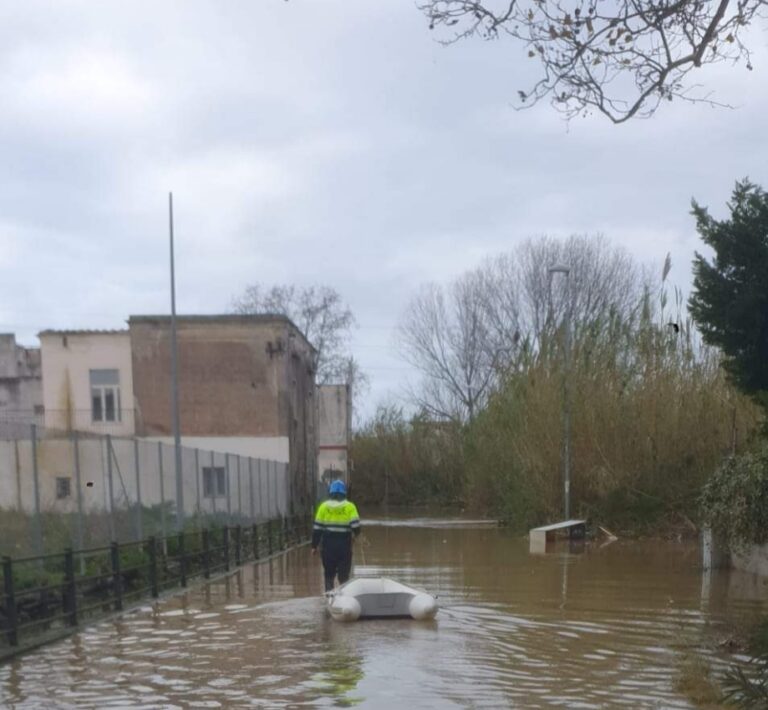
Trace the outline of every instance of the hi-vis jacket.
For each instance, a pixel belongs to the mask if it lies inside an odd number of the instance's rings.
[[[356,506],[348,500],[335,500],[331,499],[324,502],[318,507],[313,528],[312,547],[316,548],[322,539],[325,544],[343,541],[347,542],[351,541],[352,534],[356,535],[360,534],[360,520]]]

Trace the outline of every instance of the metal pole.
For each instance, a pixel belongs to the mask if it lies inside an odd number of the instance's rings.
[[[116,538],[114,519],[114,503],[113,482],[112,459],[111,435],[106,435],[107,459],[108,486],[109,504],[109,517],[110,541],[114,542]]]
[[[5,601],[4,608],[6,618],[5,625],[7,632],[7,641],[10,646],[18,646],[18,620],[14,582],[13,575],[13,566],[12,559],[7,556],[2,557],[3,580]]]
[[[142,508],[141,483],[139,455],[139,449],[138,440],[134,438],[134,453],[135,465],[136,487],[137,494],[136,517],[136,537],[137,541],[142,540],[143,534]]]
[[[149,569],[150,587],[152,596],[156,598],[159,596],[157,561],[157,555],[156,538],[152,536],[148,539],[149,549],[149,554],[150,560]]]
[[[255,522],[255,509],[254,488],[253,465],[252,467],[253,461],[252,457],[248,457],[248,462],[249,485],[250,501],[250,516],[251,522]]]
[[[34,524],[34,544],[38,555],[43,555],[43,542],[40,498],[39,477],[37,453],[37,428],[35,424],[31,424],[31,442],[33,470],[34,496],[35,509]]]
[[[17,510],[21,513],[23,510],[22,491],[21,482],[21,467],[19,451],[19,442],[17,438],[14,438],[14,465],[16,484],[16,504]]]
[[[229,458],[230,456],[228,452],[225,456],[225,489],[226,493],[227,515],[227,525],[231,525],[231,512],[230,481],[230,473]]]
[[[270,489],[271,467],[271,461],[267,460],[266,481],[266,511],[267,521],[271,518],[272,509],[272,505]]]
[[[566,277],[566,296],[567,300],[565,321],[564,384],[564,481],[565,507],[565,519],[570,520],[570,440],[571,436],[570,431],[571,388],[570,383],[571,315],[570,269],[564,273]]]
[[[114,605],[115,612],[123,610],[123,590],[119,547],[117,541],[112,541],[110,548],[110,552],[113,581],[113,586],[115,598]]]
[[[195,452],[195,472],[196,486],[197,508],[197,514],[199,518],[201,511],[201,501],[200,478],[199,451],[196,447]],[[198,522],[199,525],[199,519]]]
[[[258,480],[259,506],[259,519],[263,521],[265,516],[264,509],[263,481],[262,460],[257,458]]]
[[[181,445],[179,422],[177,352],[177,341],[175,291],[174,237],[173,210],[173,200],[172,193],[169,193],[169,215],[170,249],[171,304],[171,349],[172,409],[172,423],[174,439],[176,489],[176,526],[179,531],[183,530],[184,516]]]
[[[214,451],[210,451],[210,470],[212,506],[212,511],[215,519],[216,511],[216,499],[218,488],[218,476],[216,471]]]
[[[77,547],[78,551],[82,551],[84,547],[83,532],[83,502],[81,482],[81,475],[79,449],[79,440],[77,431],[72,431],[72,439],[74,459],[75,479],[77,494]],[[82,555],[80,555],[81,571],[82,572],[84,561]]]
[[[346,473],[345,477],[348,490],[351,489],[352,482],[351,479],[351,468],[352,420],[352,399],[353,395],[352,388],[352,383],[346,384],[346,416],[345,420],[346,430],[346,448],[345,452],[346,460]],[[313,494],[316,495],[317,491],[317,479],[321,472],[316,471],[314,476],[315,484]],[[315,501],[313,500],[313,508]]]
[[[275,513],[278,518],[281,516],[281,507],[280,503],[281,495],[281,486],[278,485],[279,481],[278,474],[278,464],[277,460],[272,462],[273,476],[273,487],[275,499]]]
[[[242,489],[241,466],[241,457],[239,454],[237,457],[237,469],[238,491],[238,525],[240,525],[242,521]]]
[[[165,509],[164,473],[163,466],[163,461],[162,442],[158,442],[158,453],[159,473],[161,508],[161,532],[163,540],[163,544],[165,545],[166,532]]]
[[[77,626],[77,591],[74,568],[74,555],[71,547],[65,550],[64,564],[65,582],[63,597],[63,605],[67,621],[70,626]]]
[[[562,416],[563,436],[562,452],[563,460],[564,500],[564,513],[566,521],[570,519],[570,387],[571,311],[570,267],[558,265],[548,268],[550,276],[555,273],[562,273],[565,277],[566,305],[564,317],[564,356],[563,379],[563,412]]]

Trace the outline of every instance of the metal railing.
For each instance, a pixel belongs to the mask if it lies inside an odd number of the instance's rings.
[[[60,553],[14,559],[7,556],[2,558],[2,602],[0,606],[0,659],[31,647],[61,638],[83,623],[121,611],[128,605],[148,597],[156,598],[165,591],[186,587],[192,578],[209,579],[212,575],[227,572],[249,561],[262,560],[308,540],[311,533],[311,518],[275,518],[260,524],[186,531],[163,538],[151,537],[141,541],[121,544],[114,542],[107,546],[75,551],[68,549]]]

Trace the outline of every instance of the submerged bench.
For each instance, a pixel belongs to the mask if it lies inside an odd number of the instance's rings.
[[[586,528],[586,520],[573,519],[535,528],[529,531],[531,552],[545,552],[547,541],[551,541],[560,533],[565,533],[570,539],[581,539],[585,536]]]

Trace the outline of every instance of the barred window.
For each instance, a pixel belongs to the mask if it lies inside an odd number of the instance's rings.
[[[56,499],[64,499],[70,497],[71,493],[71,477],[56,477]]]
[[[203,495],[207,498],[226,496],[226,488],[225,467],[202,467],[203,481]]]

